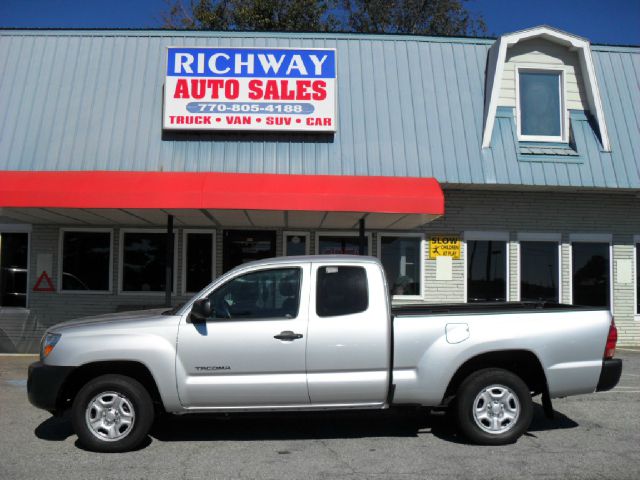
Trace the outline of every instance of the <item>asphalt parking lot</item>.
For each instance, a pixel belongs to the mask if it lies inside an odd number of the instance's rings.
[[[640,350],[619,350],[617,355],[625,361],[621,383],[613,391],[555,400],[556,420],[547,420],[538,405],[530,431],[514,445],[499,447],[483,447],[463,444],[446,416],[401,412],[253,415],[167,418],[157,424],[146,444],[138,451],[122,454],[97,454],[79,449],[67,418],[54,418],[30,405],[26,397],[26,367],[35,357],[0,357],[0,478],[5,479],[199,479],[241,478],[246,479],[373,479],[486,478],[638,479],[640,474]]]

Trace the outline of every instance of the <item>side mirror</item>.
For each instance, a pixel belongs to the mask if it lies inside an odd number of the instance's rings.
[[[196,324],[201,323],[205,323],[212,315],[214,310],[212,306],[209,298],[203,298],[205,299],[200,299],[194,302],[189,317],[189,322]]]

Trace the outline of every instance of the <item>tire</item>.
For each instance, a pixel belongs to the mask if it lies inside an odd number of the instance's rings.
[[[154,407],[148,391],[135,379],[121,375],[110,374],[96,377],[83,386],[74,399],[72,407],[72,424],[81,445],[89,450],[108,453],[129,451],[139,446],[146,438],[154,419]]]
[[[496,368],[490,368],[477,371],[467,377],[459,387],[456,400],[456,412],[459,428],[466,437],[474,443],[482,445],[501,445],[513,443],[526,432],[530,425],[533,413],[533,406],[530,391],[528,387],[521,378],[509,371]]]

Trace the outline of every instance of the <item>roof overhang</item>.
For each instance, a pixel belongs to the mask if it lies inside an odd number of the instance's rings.
[[[500,36],[489,50],[485,96],[484,125],[482,148],[490,147],[493,130],[508,47],[515,45],[519,42],[536,38],[542,38],[548,41],[562,45],[577,52],[584,80],[589,108],[596,121],[598,127],[603,150],[610,151],[610,143],[603,110],[602,102],[595,72],[590,43],[587,39],[544,25]]]
[[[444,195],[436,179],[429,178],[225,173],[97,171],[65,172],[2,171],[0,175],[0,215],[29,223],[103,224],[108,223],[161,225],[169,214],[176,215],[179,225],[251,226],[295,228],[351,228],[365,217],[368,228],[408,229],[420,226],[444,214]]]

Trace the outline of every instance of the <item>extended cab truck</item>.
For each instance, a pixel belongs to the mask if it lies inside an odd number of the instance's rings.
[[[551,411],[551,398],[612,389],[620,378],[622,363],[613,358],[617,333],[609,311],[554,304],[519,303],[412,306],[392,307],[382,264],[373,257],[340,256],[284,257],[246,264],[226,273],[180,308],[116,314],[65,322],[49,329],[43,339],[40,360],[29,367],[28,393],[31,404],[57,414],[71,407],[72,424],[83,446],[100,451],[123,451],[136,447],[147,435],[157,410],[176,414],[210,412],[363,409],[383,409],[393,405],[454,407],[461,431],[473,442],[493,445],[513,442],[527,430],[532,417],[532,395],[542,394],[546,411]]]

